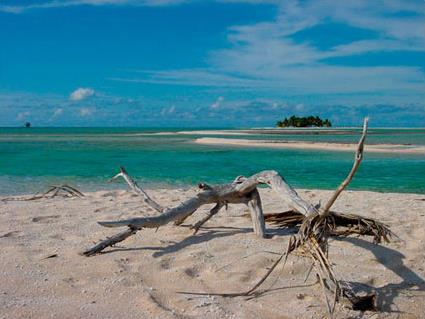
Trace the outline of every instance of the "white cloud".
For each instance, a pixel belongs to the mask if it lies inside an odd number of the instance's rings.
[[[228,39],[229,43],[226,49],[211,50],[207,60],[209,67],[200,69],[165,70],[156,72],[146,72],[138,78],[114,78],[115,81],[144,82],[148,83],[203,86],[250,88],[258,90],[269,90],[286,94],[333,94],[356,93],[363,94],[379,93],[383,95],[398,92],[408,101],[419,95],[423,96],[424,72],[420,66],[390,64],[386,67],[383,60],[379,65],[343,65],[343,58],[338,65],[331,64],[325,59],[358,55],[373,52],[406,51],[416,51],[425,52],[425,34],[422,29],[425,19],[425,5],[423,1],[379,0],[372,2],[364,0],[333,1],[329,0],[317,1],[312,0],[302,1],[275,1],[279,11],[273,20],[252,24],[229,27]],[[328,48],[315,46],[307,37],[301,43],[299,37],[296,42],[293,34],[330,22],[339,23],[369,31],[371,38],[357,39],[347,43],[345,41]],[[225,2],[233,2],[237,0],[221,0]]]
[[[16,117],[17,120],[20,121],[27,120],[28,118],[31,114],[31,112],[29,111],[25,111],[23,112],[19,112]]]
[[[195,109],[195,115],[209,113],[221,118],[218,110],[239,109],[234,120],[242,120],[239,116],[240,108],[262,110],[258,104],[236,103],[229,91],[248,92],[254,96],[274,97],[291,96],[291,110],[297,106],[305,111],[315,110],[311,105],[327,104],[339,105],[339,103],[354,108],[365,103],[403,105],[417,103],[423,108],[424,92],[424,70],[419,66],[389,64],[385,66],[385,61],[380,61],[379,66],[364,64],[360,66],[344,64],[344,59],[338,59],[339,65],[329,63],[329,58],[354,56],[372,52],[408,51],[425,52],[425,38],[423,24],[425,17],[425,3],[421,1],[381,0],[372,1],[360,0],[335,1],[331,0],[280,1],[269,0],[277,6],[274,19],[257,23],[233,26],[228,29],[228,42],[225,49],[215,49],[209,52],[204,68],[138,72],[138,77],[117,77],[109,79],[116,81],[213,87],[214,96],[226,95],[226,104],[219,98],[213,103],[204,98],[202,102],[203,108]],[[293,36],[301,31],[308,34],[311,29],[332,22],[370,31],[368,37],[353,40],[348,36],[332,47],[322,47],[313,39]],[[29,9],[61,7],[81,5],[169,5],[195,1],[173,0],[74,0],[52,1],[36,1],[34,5],[9,7],[9,11],[19,13]],[[178,105],[178,113],[175,106],[167,107],[167,101],[156,106],[162,116],[176,114],[168,117],[173,120],[186,111],[184,106]],[[93,89],[80,88],[71,94],[69,104],[96,94]],[[287,108],[280,98],[269,103],[268,110],[279,112]],[[264,3],[259,0],[218,0],[218,2],[241,2]],[[80,116],[89,116],[94,112],[91,108],[80,109]],[[415,112],[423,115],[423,110],[416,106]],[[124,102],[117,98],[117,105]],[[338,113],[338,106],[331,110]],[[0,5],[0,11],[7,9]],[[113,103],[108,98],[107,105]],[[84,93],[80,90],[91,90]]]
[[[52,117],[55,118],[63,114],[63,108],[58,108],[54,110],[53,113]]]
[[[219,87],[224,90],[233,87],[249,90],[281,92],[287,95],[312,94],[332,94],[378,92],[388,93],[400,92],[404,94],[411,93],[423,95],[424,77],[422,70],[418,67],[409,67],[405,66],[395,67],[364,67],[338,66],[319,64],[310,64],[270,68],[254,68],[241,66],[240,70],[244,69],[245,75],[229,75],[217,76],[216,70],[193,70],[193,74],[190,70],[180,70],[163,71],[136,79],[112,79],[116,81],[125,81],[147,83],[185,85],[206,86]]]
[[[425,51],[425,35],[423,31],[424,12],[425,6],[406,6],[401,0],[372,2],[357,0],[353,1],[310,1],[286,1],[281,4],[279,13],[274,21],[234,27],[230,29],[229,40],[232,45],[229,49],[215,51],[210,54],[210,62],[221,70],[258,78],[262,75],[267,76],[272,73],[280,74],[285,72],[287,66],[326,65],[321,61],[326,58],[356,54],[374,51],[410,50],[415,51]],[[314,46],[306,40],[302,43],[293,41],[292,35],[299,31],[304,30],[330,21],[342,23],[358,28],[366,29],[378,34],[374,39],[355,41],[326,50]],[[411,14],[406,16],[396,14],[405,11]]]
[[[164,108],[161,110],[161,114],[162,116],[171,115],[175,113],[176,112],[176,108],[174,105],[168,108]]]
[[[330,118],[335,125],[358,125],[366,114],[372,117],[374,126],[423,126],[425,119],[424,95],[415,95],[416,101],[407,103],[403,96],[397,95],[367,94],[369,95],[350,94],[344,95],[340,94],[325,97],[316,95],[308,96],[304,95],[285,97],[255,97],[247,94],[251,89],[235,96],[227,92],[226,101],[219,109],[209,110],[208,96],[202,101],[194,99],[186,100],[178,99],[175,105],[164,107],[169,101],[169,97],[162,99],[146,100],[140,97],[135,99],[135,105],[128,105],[123,96],[123,103],[118,106],[112,104],[113,97],[99,98],[95,101],[97,105],[85,105],[85,107],[76,107],[75,103],[63,96],[26,94],[20,93],[0,93],[0,126],[22,126],[27,120],[39,126],[58,125],[68,126],[91,125],[105,126],[126,125],[140,125],[141,118],[147,124],[154,126],[166,124],[172,126],[186,125],[217,126],[223,125],[236,126],[271,126],[279,119],[293,114],[306,115],[312,114]],[[53,119],[52,114],[59,108],[63,109],[62,116]],[[162,109],[167,122],[157,111]],[[193,107],[198,103],[204,107]],[[52,105],[57,106],[55,110]]]
[[[29,10],[38,9],[42,9],[61,8],[77,6],[85,5],[96,6],[109,5],[113,5],[120,6],[118,5],[141,6],[158,6],[175,5],[187,2],[191,2],[187,0],[51,0],[49,1],[40,1],[37,3],[28,4],[24,5],[0,5],[0,12],[4,12],[18,14],[22,13]]]
[[[79,109],[79,113],[80,117],[88,117],[90,116],[96,111],[95,108],[85,107]]]
[[[83,100],[94,95],[95,91],[93,89],[89,88],[78,88],[70,94],[70,100],[74,101],[78,101]]]
[[[224,98],[225,97],[221,96],[219,97],[218,97],[216,101],[212,104],[210,105],[210,109],[212,109],[212,110],[220,108],[221,105],[224,100]]]
[[[295,105],[294,109],[298,112],[300,112],[304,111],[305,107],[303,103],[298,103],[300,104]]]

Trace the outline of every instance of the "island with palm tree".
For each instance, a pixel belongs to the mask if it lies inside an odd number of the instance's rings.
[[[284,127],[330,127],[332,126],[331,122],[327,119],[323,120],[318,116],[298,117],[294,115],[290,116],[292,117],[282,119],[276,123],[276,126],[281,128]]]

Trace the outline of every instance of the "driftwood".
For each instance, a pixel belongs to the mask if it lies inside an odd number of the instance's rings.
[[[363,157],[363,150],[369,121],[365,119],[361,138],[358,145],[352,169],[344,180],[321,210],[319,205],[314,205],[301,198],[298,194],[284,179],[278,172],[271,170],[260,172],[249,177],[238,176],[232,183],[215,186],[211,186],[204,183],[199,184],[200,192],[194,197],[188,199],[176,207],[164,208],[147,195],[127,173],[124,168],[113,179],[123,177],[135,193],[143,196],[144,202],[161,214],[155,216],[135,218],[117,221],[105,221],[97,222],[103,227],[128,227],[125,231],[113,236],[86,250],[82,254],[86,256],[92,256],[101,252],[106,248],[124,240],[144,228],[156,228],[174,221],[177,226],[195,212],[200,207],[207,204],[215,204],[207,216],[196,223],[192,228],[196,234],[202,225],[219,212],[221,208],[230,204],[245,204],[249,208],[255,234],[260,237],[267,237],[265,221],[281,227],[298,227],[298,233],[290,238],[286,252],[281,255],[263,277],[249,290],[239,293],[223,293],[215,294],[228,297],[243,296],[253,296],[256,290],[266,279],[280,262],[287,259],[288,255],[295,250],[312,259],[313,265],[316,270],[318,279],[323,289],[326,303],[331,317],[336,303],[342,298],[348,299],[354,309],[367,309],[375,307],[375,295],[361,297],[356,295],[345,281],[338,279],[327,256],[328,246],[328,237],[333,236],[346,236],[354,234],[368,236],[372,236],[375,242],[388,241],[393,233],[383,224],[370,218],[366,218],[353,214],[344,214],[330,210],[338,197],[351,181],[357,170]],[[282,201],[289,205],[292,209],[286,212],[272,215],[263,213],[260,195],[256,186],[265,184],[275,191]],[[333,300],[332,306],[327,293],[332,292]],[[210,292],[205,294],[214,294]]]
[[[6,202],[7,201],[29,201],[41,199],[53,198],[57,196],[68,197],[77,197],[81,198],[84,197],[84,194],[74,187],[68,186],[70,185],[62,184],[64,185],[56,186],[50,186],[50,188],[45,192],[41,194],[38,193],[30,197],[10,197],[2,199],[2,201]]]
[[[260,184],[266,184],[276,191],[279,196],[286,202],[290,203],[292,207],[306,216],[317,213],[316,208],[312,205],[301,198],[293,188],[285,182],[283,178],[275,171],[264,171],[247,178],[241,176],[235,179],[232,183],[215,186],[210,186],[204,183],[199,184],[200,192],[194,197],[188,199],[176,207],[170,208],[163,208],[148,196],[146,192],[139,187],[121,166],[121,171],[113,179],[122,176],[125,180],[136,193],[143,194],[145,202],[155,210],[162,209],[162,213],[156,216],[148,217],[141,217],[118,221],[104,221],[98,222],[101,226],[108,227],[123,227],[127,226],[133,233],[144,228],[156,228],[169,223],[181,224],[184,220],[195,212],[202,205],[215,203],[217,205],[210,211],[210,216],[193,226],[195,232],[222,207],[229,204],[246,204],[250,209],[254,232],[260,237],[267,237],[260,196],[257,187]],[[119,242],[119,237],[112,242],[108,239],[101,243],[83,252],[83,255],[90,256],[94,255],[100,252],[105,248]],[[123,240],[129,236],[126,236],[121,239]]]

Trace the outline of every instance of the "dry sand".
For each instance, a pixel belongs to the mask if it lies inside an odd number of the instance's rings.
[[[223,145],[242,146],[257,147],[280,148],[305,149],[314,150],[341,151],[355,151],[358,144],[342,143],[305,142],[291,141],[267,140],[235,139],[227,138],[213,138],[205,137],[196,139],[194,143],[209,145]],[[366,145],[365,148],[368,152],[383,153],[394,153],[417,154],[425,154],[425,146],[415,145],[382,144],[377,144],[375,145]]]
[[[0,202],[0,318],[271,318],[320,318],[326,315],[320,288],[312,276],[304,284],[304,278],[309,265],[306,259],[294,255],[290,257],[284,270],[281,265],[262,287],[272,289],[260,297],[252,300],[178,294],[177,291],[206,292],[238,292],[251,286],[275,260],[276,255],[267,252],[281,252],[288,242],[289,232],[268,228],[275,235],[270,239],[259,239],[252,233],[249,219],[241,216],[247,212],[244,206],[232,205],[209,222],[195,237],[187,227],[164,226],[156,232],[152,229],[144,230],[103,254],[88,258],[80,256],[78,252],[100,239],[120,231],[101,227],[95,223],[99,220],[112,220],[153,213],[138,197],[126,190],[92,192],[82,199],[49,199],[26,202],[18,201]],[[352,212],[380,219],[391,227],[402,238],[384,246],[378,246],[365,239],[353,238],[331,241],[330,257],[336,264],[336,271],[346,279],[377,289],[381,313],[362,313],[337,307],[336,318],[425,318],[425,195],[360,192],[346,191],[337,202],[334,209],[343,212]],[[150,193],[161,203],[171,206],[194,194],[195,190],[157,190]],[[261,189],[265,212],[279,212],[285,209],[271,190]],[[326,191],[300,191],[302,196],[315,202],[326,199],[330,193]],[[186,222],[193,223],[208,211],[206,206]]]

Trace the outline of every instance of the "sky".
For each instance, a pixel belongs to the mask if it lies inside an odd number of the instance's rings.
[[[27,120],[36,126],[216,127],[270,127],[283,117],[316,115],[330,119],[334,126],[360,126],[364,116],[369,116],[371,127],[425,127],[425,0],[347,0],[343,1],[325,0],[263,0],[42,0],[0,0],[0,126],[22,126]]]

